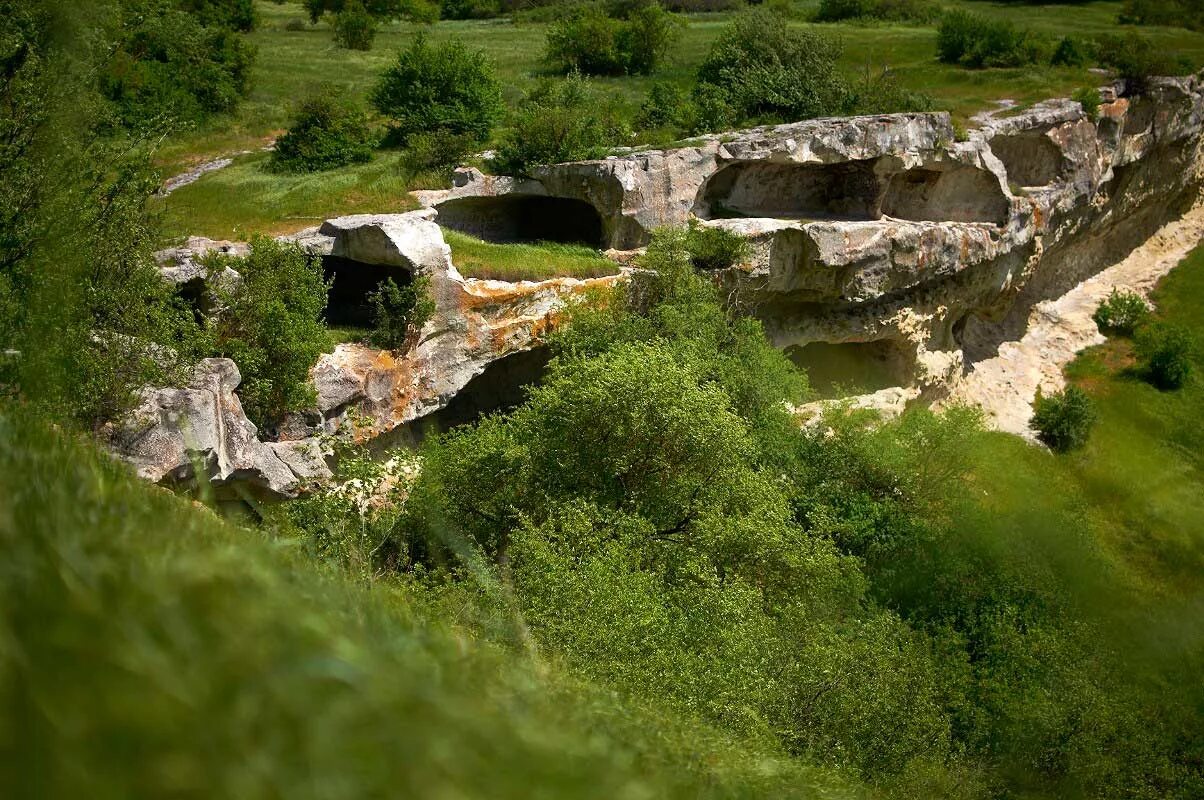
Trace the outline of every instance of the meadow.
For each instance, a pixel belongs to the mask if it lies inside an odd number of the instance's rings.
[[[332,83],[347,97],[364,99],[380,71],[422,30],[435,42],[456,38],[484,51],[495,64],[511,107],[546,75],[541,59],[547,25],[504,20],[442,21],[428,27],[395,21],[382,27],[370,52],[337,48],[327,22],[310,25],[301,5],[257,1],[260,25],[249,37],[258,50],[250,96],[231,114],[220,115],[161,144],[155,161],[165,177],[222,155],[260,149],[287,128],[292,104],[315,84]],[[163,205],[163,233],[168,239],[198,234],[218,238],[245,238],[252,232],[282,233],[307,227],[320,217],[362,211],[400,211],[413,207],[405,191],[417,187],[402,176],[396,154],[385,151],[371,163],[308,177],[268,174],[264,154],[240,155],[228,170],[211,174],[171,195]],[[1023,106],[1104,81],[1086,68],[1041,66],[974,70],[939,63],[935,58],[936,27],[889,24],[815,24],[802,21],[816,3],[797,2],[795,25],[842,39],[844,50],[840,63],[851,76],[888,68],[906,88],[927,93],[963,126],[977,112],[992,109],[1004,98]],[[709,48],[730,21],[730,13],[693,14],[665,64],[651,75],[592,79],[634,116],[653,83],[668,82],[688,86]],[[942,5],[1011,20],[1019,26],[1057,38],[1069,34],[1084,37],[1127,29],[1116,24],[1120,2],[1093,2],[1070,5],[1040,5],[951,0]],[[1133,27],[1162,46],[1204,65],[1204,34],[1176,28]],[[638,139],[620,144],[645,144]]]

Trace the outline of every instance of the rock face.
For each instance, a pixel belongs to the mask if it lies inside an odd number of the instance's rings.
[[[702,138],[693,146],[541,168],[528,180],[488,177],[469,169],[459,172],[452,189],[418,195],[447,225],[503,240],[525,238],[525,219],[557,198],[575,230],[588,231],[591,220],[601,245],[620,249],[642,247],[655,227],[696,220],[742,234],[753,243],[750,262],[715,275],[730,295],[762,319],[771,338],[782,348],[813,343],[885,343],[899,353],[897,383],[928,403],[948,396],[973,367],[1025,333],[1031,308],[1111,266],[1194,203],[1204,184],[1204,80],[1204,76],[1152,80],[1143,95],[1125,96],[1124,85],[1105,87],[1098,119],[1089,119],[1076,101],[1052,100],[1010,117],[984,117],[980,127],[959,138],[946,114],[904,114],[809,121]]]
[[[110,431],[110,447],[150,481],[179,484],[197,479],[194,464],[201,464],[205,478],[217,485],[245,481],[272,495],[291,497],[331,477],[321,453],[320,435],[342,432],[370,439],[445,408],[471,381],[497,362],[537,346],[569,299],[620,280],[621,275],[585,280],[564,278],[518,283],[463,278],[455,267],[432,210],[395,215],[359,215],[328,220],[320,228],[287,237],[315,255],[339,260],[344,268],[368,270],[385,267],[428,278],[436,309],[430,320],[404,348],[394,351],[344,343],[320,358],[311,373],[317,396],[316,407],[284,422],[277,442],[261,442],[255,425],[245,417],[235,390],[242,379],[235,364],[227,359],[205,359],[197,368],[191,384],[183,388],[147,388],[137,411]],[[209,251],[246,254],[246,245],[191,238],[185,246],[158,254],[164,279],[183,287],[214,279],[238,280],[237,271],[210,277],[197,261]]]
[[[619,276],[581,280],[566,278],[517,283],[463,278],[455,267],[431,210],[398,215],[356,216],[326,221],[319,233],[329,238],[329,254],[358,263],[394,266],[429,278],[436,309],[411,347],[401,352],[379,350],[355,344],[340,344],[332,354],[322,356],[313,371],[322,425],[328,431],[338,430],[354,418],[358,437],[372,437],[428,415],[446,406],[456,394],[494,362],[537,345],[569,298],[615,282]]]
[[[236,481],[249,483],[275,495],[291,497],[331,477],[316,439],[283,443],[260,442],[255,425],[246,418],[235,390],[242,379],[236,364],[228,359],[211,358],[200,361],[187,388],[150,388],[143,390],[139,407],[124,422],[110,431],[110,445],[136,468],[140,476],[154,482],[187,483],[201,477],[218,486]]]

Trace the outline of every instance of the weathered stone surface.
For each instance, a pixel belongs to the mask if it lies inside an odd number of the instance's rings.
[[[449,251],[430,210],[398,215],[351,217],[327,222],[321,230],[334,238],[332,254],[368,263],[402,266],[429,278],[437,309],[412,345],[403,351],[384,351],[356,344],[340,344],[332,354],[322,356],[313,371],[319,408],[329,430],[340,430],[352,416],[358,421],[356,436],[375,436],[443,408],[469,381],[497,359],[535,346],[567,301],[593,288],[614,283],[619,276],[584,280],[566,278],[517,283],[463,278],[452,263]]]
[[[279,496],[294,496],[314,483],[331,477],[316,441],[265,444],[258,439],[256,426],[247,419],[235,391],[242,379],[236,364],[228,359],[211,358],[200,361],[187,388],[144,388],[138,408],[110,430],[110,443],[115,451],[134,466],[141,477],[156,482],[182,483],[196,480],[198,468],[207,480],[218,485],[237,480],[249,482]]]
[[[167,281],[177,286],[183,286],[194,282],[216,288],[229,288],[237,284],[241,277],[238,272],[227,266],[211,277],[201,262],[205,256],[214,253],[244,258],[251,250],[246,243],[213,240],[203,237],[189,237],[183,246],[163,250],[154,254],[162,277]]]

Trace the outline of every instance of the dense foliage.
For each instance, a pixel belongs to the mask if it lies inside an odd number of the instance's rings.
[[[1114,288],[1107,299],[1101,302],[1093,314],[1093,319],[1102,333],[1126,336],[1132,336],[1137,329],[1149,316],[1149,307],[1145,300],[1135,292]]]
[[[1126,0],[1119,16],[1119,21],[1124,24],[1181,26],[1192,30],[1204,30],[1204,3],[1199,0]]]
[[[740,263],[747,259],[751,253],[751,246],[745,237],[721,227],[704,226],[692,220],[686,234],[685,247],[689,251],[691,263],[696,270],[714,270],[727,268]]]
[[[314,91],[298,104],[288,131],[277,140],[271,158],[272,169],[283,172],[314,172],[370,161],[375,143],[364,113],[342,97],[340,92],[332,87],[325,87]]]
[[[381,348],[400,349],[412,334],[420,330],[435,311],[434,301],[430,294],[430,279],[420,275],[411,282],[399,287],[390,277],[368,296],[373,312],[373,330],[370,337],[373,344]]]
[[[599,3],[584,3],[571,6],[548,30],[545,59],[554,69],[563,72],[577,72],[589,75],[648,74],[654,70],[676,40],[679,23],[655,1],[618,4],[618,8],[609,8]]]
[[[336,17],[352,6],[360,6],[375,19],[380,20],[406,19],[416,22],[433,22],[438,19],[438,6],[428,0],[303,0],[312,22],[316,22],[328,13]]]
[[[813,18],[819,22],[834,22],[846,20],[885,20],[923,24],[935,21],[942,14],[940,5],[929,0],[821,0]]]
[[[845,103],[847,87],[835,64],[841,52],[840,43],[818,33],[788,27],[784,18],[770,11],[754,10],[738,16],[724,35],[716,42],[699,68],[697,78],[701,86],[710,87],[742,118],[755,119],[796,120],[836,113]]]
[[[243,32],[249,32],[255,27],[256,21],[254,0],[176,0],[179,7],[195,16],[204,25],[214,27],[223,27]]]
[[[499,145],[493,163],[493,167],[504,173],[525,174],[538,165],[599,157],[616,144],[627,140],[629,133],[620,112],[611,100],[591,85],[588,80],[575,73],[564,79],[545,82],[525,98],[513,116],[510,129]]]
[[[485,141],[503,112],[501,87],[492,65],[480,51],[471,50],[456,39],[434,46],[420,33],[409,48],[400,52],[396,61],[382,73],[371,95],[372,104],[380,113],[391,121],[394,139],[403,142],[414,134],[437,131],[469,135],[478,141]]]
[[[315,400],[308,372],[329,342],[322,318],[328,296],[320,262],[293,244],[283,243],[263,236],[253,238],[251,254],[243,260],[217,256],[208,263],[213,272],[230,265],[242,278],[232,284],[218,284],[220,311],[211,322],[214,353],[234,359],[243,375],[239,391],[247,416],[262,428],[271,429],[287,412],[302,410]]]
[[[161,126],[165,124],[194,123],[213,113],[231,110],[249,91],[254,50],[239,34],[220,24],[205,26],[198,17],[177,8],[171,0],[130,0],[121,4],[121,36],[99,77],[102,91],[114,104],[121,121],[129,127]]]
[[[368,11],[360,0],[348,0],[340,11],[333,15],[332,28],[335,41],[341,46],[348,49],[365,51],[370,50],[377,31],[377,20]]]
[[[957,64],[975,68],[988,67],[1013,67],[1037,62],[1041,58],[1042,52],[1040,45],[1029,32],[1018,28],[1009,20],[993,19],[969,12],[957,10],[944,14],[938,31],[937,50],[939,59],[943,62]]]
[[[1039,392],[1034,402],[1034,413],[1030,424],[1043,442],[1056,452],[1068,452],[1082,448],[1086,443],[1097,418],[1090,397],[1080,388],[1072,386],[1048,396]]]
[[[170,291],[159,277],[151,255],[155,235],[147,214],[147,198],[157,185],[142,143],[104,136],[109,112],[95,85],[95,75],[107,66],[110,53],[107,41],[95,35],[96,18],[114,9],[54,3],[0,3],[0,174],[6,190],[0,195],[0,394],[18,393],[54,418],[94,427],[128,410],[142,385],[167,380],[185,367],[200,345],[191,313],[174,303]],[[61,32],[78,26],[94,35],[80,35],[69,56],[59,49]]]
[[[1139,330],[1136,340],[1136,345],[1144,373],[1153,385],[1164,390],[1180,389],[1188,380],[1192,371],[1192,356],[1195,344],[1189,331],[1179,325],[1153,324]]]

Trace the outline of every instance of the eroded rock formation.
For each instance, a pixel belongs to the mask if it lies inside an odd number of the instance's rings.
[[[1034,304],[1059,295],[1118,261],[1167,222],[1181,216],[1199,196],[1204,183],[1201,136],[1204,120],[1204,76],[1152,80],[1142,95],[1124,96],[1123,85],[1106,88],[1098,119],[1088,119],[1078,102],[1056,99],[1008,117],[990,117],[960,142],[946,114],[910,114],[815,120],[703,138],[692,146],[540,168],[527,180],[485,176],[473,170],[460,171],[451,190],[418,194],[425,205],[452,212],[452,225],[468,207],[508,222],[474,230],[480,236],[499,230],[502,238],[521,238],[523,202],[563,197],[579,214],[582,202],[593,208],[606,246],[620,249],[641,247],[657,226],[686,224],[692,217],[751,239],[754,257],[716,276],[733,298],[762,318],[773,341],[784,348],[815,342],[848,343],[889,342],[899,353],[897,383],[927,403],[946,397],[976,362],[993,357],[1001,343],[1022,337]]]

